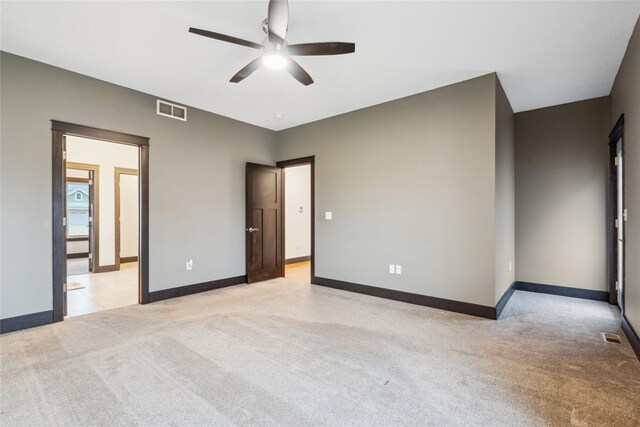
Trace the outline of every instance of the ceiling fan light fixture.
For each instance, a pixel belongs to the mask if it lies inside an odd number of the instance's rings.
[[[263,65],[271,69],[285,69],[292,77],[305,86],[315,83],[311,77],[292,57],[299,56],[318,56],[350,54],[355,52],[355,43],[333,42],[306,43],[289,45],[286,40],[289,17],[289,11],[288,0],[269,0],[267,18],[263,21],[262,26],[267,35],[260,44],[228,35],[191,27],[188,29],[191,33],[229,43],[260,50],[261,54],[235,74],[229,81],[233,83],[239,83],[256,71]]]
[[[268,52],[270,53],[265,53],[262,57],[263,64],[268,68],[273,69],[282,69],[287,66],[288,60],[286,56],[280,53],[272,52]]]

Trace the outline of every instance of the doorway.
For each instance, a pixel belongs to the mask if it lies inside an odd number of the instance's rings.
[[[148,138],[141,137],[60,122],[52,121],[53,139],[53,299],[54,321],[61,321],[66,316],[79,315],[132,304],[148,302]],[[121,246],[126,245],[127,257],[120,257]]]
[[[115,267],[116,272],[121,269],[121,264],[130,263],[134,263],[138,261],[138,216],[139,212],[138,201],[138,188],[139,184],[137,168],[131,168],[115,167],[114,170],[114,218],[115,222],[114,231],[115,253],[114,251]]]
[[[285,268],[284,277],[309,283],[311,278],[311,167],[311,163],[304,164],[290,164],[283,167],[283,193],[284,207],[283,211],[284,249],[284,262]]]
[[[246,180],[246,260],[247,284],[280,277],[286,277],[306,283],[313,283],[315,275],[315,185],[315,156],[277,162],[276,167],[247,163]],[[287,206],[287,191],[298,198],[292,198]],[[287,185],[287,172],[290,180]]]
[[[79,163],[67,161],[66,166],[66,210],[68,223],[66,231],[67,271],[68,275],[86,274],[97,271],[97,265],[94,261],[99,258],[99,232],[98,228],[99,194],[99,165]]]
[[[305,283],[312,283],[315,276],[315,156],[306,157],[278,162],[277,166],[281,168],[284,176],[283,183],[283,237],[284,245],[282,259],[284,267],[283,276],[295,280]]]
[[[627,215],[624,200],[624,116],[621,116],[617,122],[609,136],[610,168],[610,182],[609,189],[610,201],[609,216],[610,220],[609,229],[610,240],[609,249],[610,253],[609,260],[610,282],[610,304],[617,304],[624,316],[625,264],[625,223]]]

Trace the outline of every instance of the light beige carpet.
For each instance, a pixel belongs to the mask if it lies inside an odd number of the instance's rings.
[[[624,337],[622,345],[603,342],[600,331],[620,332],[617,310],[604,303],[516,291],[499,322],[325,288],[306,285],[289,278],[238,286],[142,306],[132,306],[73,318],[60,323],[1,336],[1,426],[164,425],[278,425],[397,426],[401,425],[508,426],[548,425],[603,426],[640,426],[640,364]]]

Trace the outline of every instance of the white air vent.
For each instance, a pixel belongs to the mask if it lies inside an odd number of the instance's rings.
[[[160,115],[173,118],[184,121],[187,121],[187,111],[186,107],[180,106],[175,104],[169,103],[165,101],[157,100],[157,114]]]

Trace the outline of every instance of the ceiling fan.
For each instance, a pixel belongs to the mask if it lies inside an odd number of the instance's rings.
[[[268,16],[263,22],[262,26],[267,36],[261,44],[222,34],[191,27],[188,32],[222,41],[261,50],[261,56],[249,63],[231,78],[229,82],[238,83],[246,78],[254,72],[262,65],[275,69],[285,68],[288,73],[305,86],[312,84],[313,80],[310,76],[291,56],[302,56],[335,55],[353,53],[355,49],[355,43],[333,42],[325,42],[288,45],[285,39],[288,28],[288,0],[270,0],[268,7]]]

